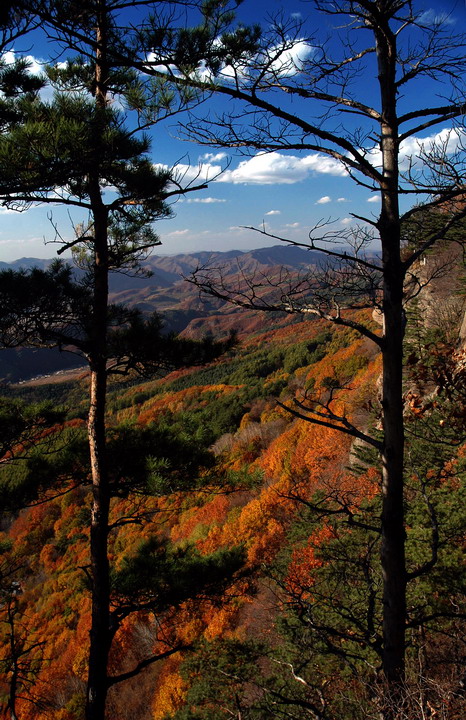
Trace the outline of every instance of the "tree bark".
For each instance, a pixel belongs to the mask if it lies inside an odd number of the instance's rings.
[[[383,583],[383,670],[388,689],[388,717],[396,717],[405,678],[406,579],[403,470],[404,464],[403,388],[402,384],[404,323],[403,300],[404,271],[401,256],[401,230],[398,191],[399,174],[398,159],[399,149],[396,88],[396,37],[389,27],[388,19],[379,19],[374,26],[377,52],[382,116],[380,142],[383,166],[383,181],[381,187],[381,211],[378,224],[382,248],[384,337],[383,350],[383,376],[382,397],[384,437],[382,455],[382,533],[381,560]]]
[[[15,615],[15,609],[14,602],[9,601],[7,608],[7,621],[10,628],[10,649],[12,661],[12,669],[11,678],[9,684],[9,695],[7,703],[7,707],[10,715],[10,720],[19,720],[16,711],[16,703],[18,688],[18,678],[20,670],[19,669],[16,644],[15,625],[14,619]]]
[[[101,247],[95,254],[94,282],[93,351],[90,360],[91,374],[90,407],[88,421],[88,433],[92,479],[92,497],[90,539],[92,590],[92,608],[86,713],[86,720],[103,720],[105,713],[105,705],[107,690],[107,668],[110,645],[109,619],[110,589],[108,551],[108,529],[110,501],[106,459],[106,442],[105,419],[107,374],[106,369],[106,344],[108,279],[107,275],[106,246],[101,238]],[[106,222],[99,229],[101,234],[106,234]],[[96,221],[96,238],[98,233]]]
[[[94,228],[93,307],[89,360],[91,373],[90,402],[88,421],[88,434],[92,482],[92,497],[90,539],[92,590],[92,607],[86,711],[86,720],[104,720],[107,691],[107,674],[108,658],[111,644],[110,629],[110,577],[108,553],[108,535],[110,496],[106,457],[106,436],[105,423],[107,380],[107,331],[109,259],[108,244],[108,212],[102,201],[100,182],[101,139],[105,120],[98,113],[94,141],[95,168],[89,178],[89,194],[91,203]],[[99,0],[97,7],[96,38],[95,101],[98,111],[105,109],[107,101],[107,65],[106,61],[107,21],[106,0]]]

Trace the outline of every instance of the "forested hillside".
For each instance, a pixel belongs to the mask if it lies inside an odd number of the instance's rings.
[[[3,0],[0,11],[0,243],[14,263],[0,265],[0,711],[5,720],[461,720],[466,716],[465,512],[466,332],[465,300],[466,174],[464,8],[434,0],[431,8],[416,0],[315,0],[311,3],[228,0]],[[53,261],[14,260],[24,246],[40,255],[40,235],[57,251]],[[66,356],[81,367],[58,378],[43,378]],[[154,251],[163,241],[165,250],[179,255],[157,256]],[[188,139],[194,158],[179,146]]]
[[[379,562],[379,471],[376,456],[339,432],[296,418],[285,409],[311,392],[323,401],[334,394],[334,405],[360,426],[377,429],[380,356],[352,330],[313,319],[291,323],[278,319],[265,331],[243,334],[239,344],[220,359],[203,367],[177,371],[160,380],[110,385],[108,408],[110,475],[115,485],[111,504],[109,546],[112,569],[112,607],[117,625],[110,657],[108,715],[113,720],[301,717],[365,718],[376,717],[381,619]],[[83,441],[85,388],[58,388],[63,419],[23,440],[23,450],[5,450],[2,466],[3,531],[2,536],[2,687],[4,716],[9,718],[8,699],[14,691],[17,716],[23,720],[78,720],[83,717],[90,611],[88,587],[89,470]],[[465,709],[462,691],[464,644],[464,524],[465,520],[464,435],[465,402],[462,354],[456,351],[453,328],[426,328],[418,317],[408,345],[406,412],[409,442],[407,514],[408,558],[410,566],[408,667],[411,711],[425,700],[440,717],[459,720]],[[221,572],[213,569],[222,552],[235,550],[236,560]],[[196,591],[197,573],[212,574],[212,583]],[[38,390],[23,388],[28,403]],[[161,657],[144,666],[146,657]]]

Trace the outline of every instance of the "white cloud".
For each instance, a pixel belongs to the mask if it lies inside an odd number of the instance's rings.
[[[349,217],[346,217],[342,219],[341,222],[342,225],[350,225],[353,220],[353,219]]]
[[[377,193],[377,195],[371,195],[367,200],[367,202],[374,203],[376,203],[380,201],[380,197]]]
[[[329,196],[323,196],[318,200],[317,200],[316,204],[326,204],[331,202],[331,197]]]
[[[424,138],[414,136],[406,139],[401,143],[399,159],[401,169],[406,170],[416,164],[422,164],[422,157],[432,153],[450,155],[455,153],[466,140],[466,135],[465,131],[461,129],[444,128],[438,132]],[[382,158],[380,148],[375,146],[368,150],[368,159],[374,167],[381,168],[382,164]]]
[[[247,76],[248,70],[247,64],[239,63],[234,67],[231,65],[224,65],[216,75],[208,68],[206,59],[202,59],[198,64],[194,71],[189,74],[191,78],[207,83],[211,83],[216,81],[220,78],[228,82]],[[157,72],[175,77],[180,77],[184,74],[177,66],[167,62],[169,58],[161,53],[156,53],[152,52],[147,54],[146,59],[147,68]],[[222,47],[222,42],[220,37],[213,41],[215,46]]]
[[[188,229],[184,229],[180,230],[177,230],[169,232],[164,234],[164,237],[176,237],[183,236],[189,233],[191,231]]]
[[[260,55],[246,54],[234,64],[224,64],[215,75],[208,67],[206,60],[201,60],[196,68],[192,73],[192,77],[205,83],[220,82],[230,83],[234,82],[240,84],[244,81],[248,81],[257,71],[258,66],[268,63],[269,76],[276,77],[291,77],[299,73],[303,70],[306,61],[314,51],[314,47],[304,39],[293,40],[285,38],[282,43],[272,46]],[[179,68],[165,62],[168,58],[162,55],[151,52],[146,57],[147,66],[154,70],[164,74],[170,74],[176,77],[181,75]],[[301,17],[301,13],[293,13],[292,18],[298,21]],[[214,44],[221,46],[222,42],[221,38],[217,38]]]
[[[229,83],[233,82],[237,82],[241,83],[249,78],[250,74],[250,69],[245,63],[239,63],[234,66],[232,65],[224,65],[221,69],[219,73],[219,78]]]
[[[271,210],[267,212],[266,211],[265,216],[281,215],[281,211],[277,210]]]
[[[344,197],[339,197],[337,200],[338,203],[348,202],[348,199]]]
[[[203,67],[204,63],[200,62],[200,68],[198,68],[197,73],[201,72],[202,79],[210,81],[219,80],[223,80],[228,83],[235,82],[241,82],[249,77],[250,69],[249,64],[254,61],[254,56],[250,53],[242,56],[233,64],[223,65],[220,70],[216,78],[204,68],[204,74],[203,71]],[[224,47],[222,39],[219,37],[214,41],[214,45],[221,49]]]
[[[213,180],[222,173],[222,165],[200,162],[198,165],[193,165],[182,163],[177,164],[173,169],[164,164],[154,164],[154,169],[167,170],[171,170],[178,182],[184,186],[191,184],[202,183]]]
[[[10,64],[14,63],[15,59],[15,53],[12,51],[8,51],[4,53],[3,52],[2,59],[6,64]]]
[[[37,76],[43,74],[43,68],[44,64],[32,55],[25,55],[27,56],[22,56],[29,64],[28,70],[30,74]],[[5,63],[10,64],[14,63],[18,57],[14,51],[8,51],[1,56]]]
[[[259,153],[252,157],[239,163],[236,169],[224,169],[219,161],[227,157],[225,153],[208,154],[201,157],[197,165],[182,163],[177,164],[173,170],[178,182],[183,185],[193,184],[212,181],[236,184],[272,185],[279,184],[294,184],[304,180],[313,173],[340,176],[347,176],[346,171],[342,164],[335,160],[322,154],[316,153],[304,156],[288,155],[277,152]],[[166,170],[170,169],[167,165],[155,164],[155,168]],[[198,200],[198,202],[220,202],[220,200]],[[278,214],[279,211],[270,211],[270,214]]]
[[[209,82],[216,80],[222,80],[228,83],[234,82],[240,84],[251,79],[257,72],[264,64],[268,65],[267,77],[291,77],[300,73],[303,69],[306,61],[314,51],[313,47],[303,39],[294,41],[286,38],[281,44],[273,45],[261,54],[255,56],[251,55],[243,58],[235,64],[223,65],[215,79],[212,74],[206,67],[205,61],[201,61],[195,72],[196,76],[202,81]],[[296,13],[291,16],[297,19],[301,17],[300,13]]]
[[[45,80],[44,68],[47,62],[30,55],[22,55],[13,51],[9,51],[0,56],[7,64],[11,64],[15,62],[15,60],[21,57],[28,62],[28,73],[36,77],[41,77]],[[39,95],[42,101],[47,102],[52,101],[54,94],[54,88],[47,82],[39,92]],[[61,67],[66,65],[66,63],[58,63],[56,67]]]
[[[218,178],[218,182],[230,182],[234,184],[258,184],[262,185],[273,184],[294,184],[307,178],[312,172],[342,176],[346,176],[346,171],[342,165],[334,159],[318,153],[302,156],[286,155],[276,152],[258,154],[247,160],[241,161],[235,170],[227,170]]]
[[[180,74],[175,65],[171,64],[163,64],[163,57],[152,52],[147,55],[146,60],[148,68],[150,67],[151,70],[165,74],[179,75]]]
[[[456,24],[456,20],[449,14],[445,12],[439,12],[433,8],[429,8],[423,12],[418,18],[418,22],[423,25],[428,26],[448,25],[452,25]]]
[[[290,46],[286,40],[282,46],[278,45],[270,47],[265,55],[262,59],[269,63],[269,70],[271,74],[283,77],[289,77],[297,74],[302,71],[306,61],[314,51],[314,48],[304,40],[299,40]]]
[[[458,129],[444,128],[435,134],[424,138],[411,137],[401,143],[400,152],[404,160],[406,159],[435,151],[441,151],[448,155],[454,153],[465,139],[465,131]]]
[[[193,79],[197,79],[202,82],[209,83],[213,82],[215,79],[214,75],[211,69],[207,67],[207,64],[205,60],[201,60],[201,61],[193,73],[190,74]]]
[[[223,152],[218,152],[220,153],[206,153],[200,157],[201,162],[202,161],[207,161],[211,163],[215,162],[219,162],[227,157],[227,153]]]
[[[297,228],[300,227],[300,223],[298,222],[293,222],[295,223],[286,224],[285,227],[293,228]]]
[[[191,198],[187,200],[187,203],[194,203],[209,204],[220,203],[224,203],[227,201],[224,199],[217,198],[211,197],[208,197],[204,198]]]

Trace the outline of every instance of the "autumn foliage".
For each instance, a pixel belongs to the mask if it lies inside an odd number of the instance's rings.
[[[268,641],[272,650],[283,645],[274,622],[285,611],[301,612],[322,590],[332,551],[357,541],[358,522],[369,523],[368,514],[379,494],[379,473],[372,460],[357,461],[352,439],[326,427],[312,425],[287,413],[294,399],[325,398],[334,381],[334,407],[362,426],[374,425],[380,358],[349,330],[328,327],[319,321],[305,321],[246,337],[232,357],[219,359],[206,368],[174,373],[164,378],[111,393],[108,422],[111,429],[123,425],[134,433],[155,428],[195,442],[210,458],[198,472],[166,486],[157,478],[163,464],[163,452],[158,451],[152,492],[117,492],[111,504],[110,558],[117,573],[146,540],[157,538],[175,548],[193,547],[203,556],[240,545],[244,550],[244,570],[222,595],[200,603],[189,599],[159,613],[139,610],[125,620],[113,644],[110,673],[124,673],[148,654],[178,645],[188,649],[148,668],[139,675],[110,689],[108,717],[117,720],[165,720],[182,712],[192,690],[182,667],[198,643]],[[1,535],[3,598],[17,582],[17,633],[33,642],[16,707],[20,720],[79,720],[82,716],[90,619],[88,580],[88,522],[89,490],[85,480],[61,495],[53,489],[19,512],[10,515]],[[464,450],[439,470],[426,468],[425,478],[435,478],[438,494],[447,486],[459,489]],[[11,675],[10,627],[1,623],[2,717],[8,718],[6,703]],[[456,375],[447,362],[442,370],[453,422],[459,422],[460,401],[452,388]],[[431,411],[414,384],[406,399],[413,423]],[[262,694],[248,689],[245,694],[251,707]],[[304,520],[312,507],[316,513],[312,522]],[[75,418],[70,425],[77,430],[83,422]],[[353,518],[353,526],[338,521]],[[5,567],[16,568],[8,578]],[[269,661],[263,660],[262,669],[266,673]]]

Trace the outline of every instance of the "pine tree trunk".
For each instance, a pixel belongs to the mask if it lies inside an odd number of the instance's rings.
[[[402,383],[403,327],[401,296],[402,290],[390,263],[386,270],[387,276],[384,291],[384,321],[386,345],[383,354],[383,415],[384,445],[382,455],[382,536],[381,559],[383,579],[383,668],[389,691],[389,696],[398,697],[404,682],[406,606],[406,582],[403,473],[404,459],[404,441]]]
[[[16,703],[18,688],[18,679],[20,672],[16,647],[15,623],[14,619],[15,615],[15,607],[14,602],[9,601],[7,607],[7,622],[10,627],[10,649],[12,661],[12,671],[9,686],[9,695],[7,703],[7,707],[10,715],[10,720],[19,720],[16,711]]]
[[[384,438],[382,457],[382,534],[381,561],[383,581],[383,671],[388,690],[386,718],[396,717],[403,690],[405,674],[406,626],[406,578],[403,477],[404,457],[403,390],[402,385],[404,324],[403,301],[404,270],[401,258],[401,233],[398,194],[399,169],[398,164],[399,147],[396,93],[396,38],[389,26],[388,20],[378,20],[375,29],[381,97],[381,135],[380,142],[383,164],[383,182],[381,188],[381,212],[378,224],[382,248],[384,336],[383,357],[383,382],[382,397]]]
[[[91,400],[88,424],[88,431],[92,477],[92,488],[93,492],[91,514],[90,543],[92,590],[92,606],[86,715],[86,720],[103,720],[105,713],[105,705],[107,689],[107,667],[110,642],[109,637],[109,604],[110,600],[109,569],[107,546],[108,531],[109,497],[105,450],[105,429],[104,425],[106,382],[106,368],[104,359],[91,364]]]
[[[105,713],[105,705],[107,690],[107,670],[110,641],[109,617],[110,595],[109,565],[107,548],[110,498],[106,458],[106,441],[105,420],[107,380],[106,364],[107,358],[106,338],[107,328],[108,279],[107,216],[105,209],[101,208],[100,213],[94,210],[95,252],[94,281],[94,298],[92,339],[90,407],[88,422],[88,433],[93,492],[91,514],[90,546],[92,586],[92,611],[86,715],[86,720],[103,720]]]
[[[111,644],[109,616],[110,612],[110,578],[108,552],[108,536],[110,495],[106,456],[106,436],[105,423],[107,380],[107,331],[109,259],[108,244],[108,212],[101,199],[100,178],[101,136],[105,129],[105,116],[99,118],[95,125],[94,149],[95,167],[89,179],[89,191],[94,227],[93,307],[92,324],[90,333],[91,349],[89,355],[91,374],[90,403],[88,422],[88,433],[93,492],[91,514],[90,543],[92,590],[92,607],[86,712],[86,720],[104,720],[106,699],[108,689],[107,676],[108,658]],[[96,82],[95,99],[97,111],[105,109],[107,100],[107,69],[105,57],[107,37],[107,19],[106,0],[98,0],[96,40],[97,44],[95,78]]]

